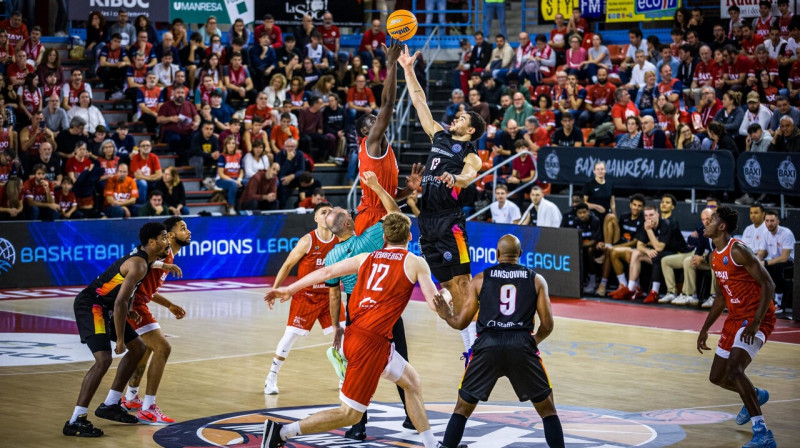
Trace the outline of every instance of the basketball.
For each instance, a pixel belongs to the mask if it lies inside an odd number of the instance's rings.
[[[414,14],[406,10],[396,10],[387,18],[387,32],[392,38],[405,41],[413,37],[416,33],[418,26],[417,20]]]

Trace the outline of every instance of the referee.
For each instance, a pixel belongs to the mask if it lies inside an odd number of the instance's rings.
[[[520,241],[509,233],[500,239],[497,246],[498,264],[487,269],[470,281],[467,297],[461,309],[454,311],[440,294],[434,300],[439,316],[455,329],[464,329],[478,312],[477,331],[478,335],[459,390],[459,398],[446,430],[441,448],[457,448],[462,438],[467,420],[480,401],[487,401],[499,377],[507,376],[520,401],[531,401],[543,421],[546,443],[551,447],[564,447],[563,431],[554,403],[552,387],[536,346],[552,332],[554,326],[547,284],[544,278],[533,270],[519,264],[521,249]],[[534,316],[538,313],[540,321],[539,328],[534,335]]]

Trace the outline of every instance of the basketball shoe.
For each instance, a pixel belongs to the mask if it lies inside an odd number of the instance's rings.
[[[121,406],[128,411],[137,411],[141,409],[143,402],[138,396],[131,400],[127,400],[123,394]]]
[[[776,448],[777,445],[773,435],[772,431],[767,429],[763,422],[753,425],[753,436],[750,442],[746,443],[742,448]]]
[[[162,412],[158,406],[154,404],[149,409],[145,410],[141,410],[137,412],[137,416],[138,420],[142,423],[154,425],[170,425],[175,423],[175,420],[167,416]]]
[[[66,421],[62,433],[67,436],[88,437],[99,437],[104,434],[102,430],[93,426],[92,423],[87,420],[87,414],[83,414],[78,416],[74,423],[67,422]]]
[[[743,425],[749,422],[751,419],[749,412],[744,405],[738,414],[737,413],[736,420],[737,425]],[[762,406],[768,402],[769,398],[769,394],[767,390],[763,389],[755,388],[757,393],[758,400],[759,406]]]
[[[281,429],[283,425],[267,418],[264,423],[261,446],[261,448],[275,448],[284,446],[285,444],[280,435]]]
[[[279,394],[279,390],[277,384],[277,374],[270,372],[267,377],[265,381],[264,390],[264,395],[275,395]]]
[[[120,401],[118,403],[108,406],[103,403],[96,409],[95,414],[98,417],[123,423],[133,424],[138,423],[138,419],[132,415],[129,414],[126,409],[121,406]]]
[[[333,366],[339,379],[343,381],[345,377],[347,362],[345,358],[341,356],[338,350],[331,346],[326,353],[329,360]]]

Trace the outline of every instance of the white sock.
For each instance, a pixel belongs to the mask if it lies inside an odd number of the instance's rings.
[[[282,440],[286,441],[290,438],[298,435],[302,435],[300,429],[299,422],[293,422],[293,423],[285,425],[281,428],[280,435]]]
[[[74,423],[79,416],[83,415],[88,413],[88,408],[79,406],[75,406],[72,416],[69,421],[69,423]]]
[[[651,290],[656,292],[657,293],[659,292],[660,288],[660,282],[654,282],[656,281],[652,282]]]
[[[632,291],[635,289],[636,283],[635,281],[631,280],[629,280],[627,285],[628,289]]]
[[[474,344],[477,338],[477,329],[476,331],[477,324],[474,320],[473,322],[471,322],[467,328],[469,332],[470,342],[470,347]]]
[[[116,404],[120,401],[122,395],[122,391],[109,390],[107,397],[104,402],[105,406],[110,406]]]
[[[286,360],[282,361],[281,361],[277,357],[273,358],[272,364],[270,370],[270,374],[274,374],[277,375],[278,373],[285,361]]]
[[[601,279],[600,285],[605,286],[607,285],[608,279],[606,278],[602,278],[604,279]]]
[[[138,393],[139,389],[138,385],[137,387],[128,386],[127,389],[125,396],[125,399],[129,401],[138,398]]]
[[[145,395],[143,402],[142,409],[143,410],[149,410],[151,406],[155,405],[156,400],[156,396],[154,395]]]
[[[430,429],[423,432],[419,433],[422,440],[425,448],[437,448],[437,443],[435,439],[431,430]]]
[[[470,337],[470,336],[468,328],[466,328],[460,331],[460,332],[464,346],[464,352],[468,351],[471,346]]]
[[[764,428],[766,428],[766,424],[763,415],[759,415],[761,416],[754,416],[751,418],[751,422],[754,427],[760,422],[762,425],[763,423]]]
[[[619,285],[625,285],[628,283],[625,273],[617,275]]]

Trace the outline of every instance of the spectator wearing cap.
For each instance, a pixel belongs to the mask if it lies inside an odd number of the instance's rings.
[[[776,100],[776,107],[773,111],[773,114],[769,126],[769,131],[774,135],[778,128],[781,120],[783,116],[788,116],[796,123],[800,123],[800,109],[790,105],[789,100],[787,96],[779,95]]]
[[[755,122],[750,124],[747,129],[746,146],[746,151],[755,152],[766,152],[772,143],[772,135],[768,132],[765,131],[759,123]]]
[[[747,95],[746,99],[747,103],[743,118],[739,128],[739,135],[744,136],[750,135],[749,129],[752,124],[760,124],[759,129],[768,129],[772,115],[772,111],[760,102],[759,94],[755,91],[751,91]]]
[[[69,120],[69,128],[64,132],[59,133],[56,139],[56,143],[57,155],[62,158],[67,158],[71,157],[78,142],[88,143],[88,139],[83,132],[86,123],[83,118],[75,116]]]
[[[779,128],[774,132],[772,142],[769,147],[768,150],[772,152],[787,152],[800,153],[800,131],[791,117],[787,116],[783,116],[780,120]]]

